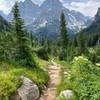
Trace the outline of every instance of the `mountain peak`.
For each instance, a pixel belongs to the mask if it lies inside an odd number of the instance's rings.
[[[96,15],[100,14],[100,7],[99,7]]]
[[[59,1],[61,0],[45,0],[44,3],[49,3],[50,5],[53,4],[51,5],[58,4],[63,4]]]
[[[33,0],[26,0],[23,2],[19,2],[19,4],[24,5],[31,6],[29,5],[37,6],[39,5],[37,5],[33,2],[31,1]]]
[[[24,3],[33,3],[32,0],[25,0]]]
[[[100,8],[98,8],[97,14],[95,16],[95,22],[100,22]]]
[[[38,13],[39,6],[33,3],[32,0],[25,0],[23,3],[22,1],[18,3],[20,14],[23,19],[24,20],[26,25],[30,24],[35,18],[37,15],[37,11]],[[8,16],[7,15],[7,20],[10,21],[13,19],[13,15],[12,10]]]
[[[95,20],[91,23],[91,25],[84,30],[82,31],[85,33],[89,33],[87,34],[94,33],[98,33],[100,29],[100,8],[98,8],[98,10],[95,16]]]
[[[42,3],[41,8],[43,10],[45,10],[54,9],[52,10],[61,9],[63,7],[62,2],[61,4],[60,0],[46,0]],[[45,8],[46,8],[47,9],[45,9]]]
[[[61,2],[58,0],[47,0],[45,1],[52,2]]]

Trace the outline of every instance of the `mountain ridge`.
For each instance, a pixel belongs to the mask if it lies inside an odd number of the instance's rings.
[[[9,23],[4,19],[6,18],[3,18],[0,14],[0,32],[9,30],[9,25],[10,27]]]
[[[53,38],[55,33],[55,37],[56,37],[59,31],[60,21],[60,13],[63,11],[65,15],[66,21],[67,26],[66,24],[66,26],[68,29],[69,34],[74,34],[74,32],[77,33],[82,27],[82,26],[86,27],[87,21],[86,19],[88,18],[86,17],[82,14],[80,12],[72,11],[71,11],[63,6],[63,4],[58,0],[45,0],[41,6],[40,5],[40,9],[41,7],[40,12],[38,16],[33,23],[28,26],[28,27],[31,31],[32,29],[34,33],[42,33],[46,35],[46,34],[50,36],[50,34]]]
[[[98,10],[94,18],[94,20],[91,24],[91,26],[90,24],[87,28],[82,31],[85,33],[89,33],[87,34],[94,33],[99,33],[100,29],[100,8],[98,8]]]
[[[83,28],[87,27],[88,23],[90,23],[90,20],[87,24],[87,20],[90,19],[84,16],[84,15],[79,12],[73,11],[71,11],[63,6],[63,4],[58,0],[46,0],[39,6],[35,4],[30,0],[26,0],[23,2],[19,2],[19,7],[21,14],[21,16],[24,20],[26,25],[29,30],[33,31],[33,34],[38,33],[38,31],[45,32],[45,34],[50,34],[51,36],[51,32],[53,34],[58,34],[60,21],[60,14],[63,9],[64,14],[65,12],[66,22],[67,26],[66,26],[68,29],[69,34],[73,34],[78,32],[78,30],[79,32],[82,26]],[[8,20],[10,19],[11,21],[12,11],[8,16]]]
[[[34,22],[34,20],[37,15],[36,11],[37,12],[38,12],[39,6],[34,3],[30,0],[25,0],[24,2],[20,1],[22,2],[18,2],[19,10],[20,10],[20,14],[24,21],[26,25],[30,24],[33,20]],[[10,21],[13,19],[13,15],[12,10],[7,17],[7,20]]]
[[[7,16],[8,15],[4,14],[4,12],[0,10],[0,14],[5,20]]]

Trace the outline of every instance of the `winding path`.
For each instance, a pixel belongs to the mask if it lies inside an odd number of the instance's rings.
[[[58,84],[59,86],[60,80],[60,66],[55,63],[56,62],[51,61],[47,68],[48,70],[49,75],[50,79],[49,85],[47,89],[41,97],[40,100],[56,100],[56,91]]]

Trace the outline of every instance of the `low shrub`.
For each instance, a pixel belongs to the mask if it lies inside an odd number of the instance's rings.
[[[100,96],[100,87],[99,89],[100,85],[100,73],[98,74],[96,70],[96,66],[93,65],[92,62],[91,62],[87,59],[81,56],[79,57],[75,57],[74,61],[73,62],[70,76],[69,80],[72,86],[71,87],[71,88],[75,93],[77,96],[79,100],[99,100]]]
[[[74,92],[75,96],[75,98],[71,100],[99,100],[100,98],[100,70],[90,61],[86,58],[81,56],[77,57],[75,57],[72,63],[70,68],[67,68],[67,64],[66,67],[62,67],[61,76],[61,82],[59,86],[58,87],[57,91],[57,95],[59,95],[61,91],[66,90],[72,90]],[[64,75],[64,73],[65,71],[69,73],[66,75]],[[65,98],[61,98],[61,100],[66,100]],[[69,70],[71,71],[68,71]]]
[[[40,48],[40,49],[36,51],[37,56],[44,60],[49,60],[48,52],[44,49],[46,48],[41,47],[43,48]]]
[[[38,85],[39,89],[42,90],[44,86],[45,85],[47,84],[49,77],[48,78],[48,73],[42,69],[43,68],[37,67],[32,69],[31,67],[31,69],[24,67],[20,66],[22,67],[16,67],[16,68],[11,65],[3,63],[1,64],[0,65],[0,100],[9,100],[9,98],[16,90],[22,83],[20,79],[20,76],[24,76],[30,78],[34,83]]]

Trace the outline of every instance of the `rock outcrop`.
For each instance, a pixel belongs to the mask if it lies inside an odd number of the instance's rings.
[[[39,90],[38,86],[34,84],[31,80],[23,76],[21,76],[22,82],[23,82],[20,88],[18,88],[16,92],[11,98],[11,100],[37,100],[39,97]]]

